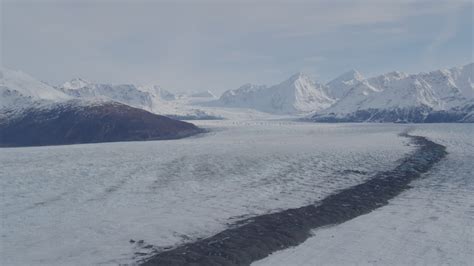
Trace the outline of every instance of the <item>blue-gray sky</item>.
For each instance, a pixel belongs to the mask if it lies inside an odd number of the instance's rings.
[[[366,76],[397,70],[411,73],[466,64],[473,61],[473,1],[446,1],[272,1],[104,1],[51,0],[47,1],[2,0],[1,65],[27,72],[40,79],[57,85],[76,76],[98,82],[157,84],[172,90],[197,90],[210,89],[218,92],[237,87],[244,83],[275,84],[300,71],[306,72],[323,83],[354,67]]]

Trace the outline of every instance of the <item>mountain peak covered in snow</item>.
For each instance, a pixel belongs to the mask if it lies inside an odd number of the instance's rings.
[[[75,78],[71,80],[64,83],[61,87],[67,90],[76,90],[82,88],[87,87],[92,85],[92,82],[90,82],[84,79],[80,78]]]
[[[114,101],[160,114],[192,116],[201,117],[204,111],[193,107],[198,106],[228,107],[252,109],[273,114],[296,114],[313,113],[321,115],[333,114],[339,117],[346,117],[356,113],[365,115],[363,121],[374,118],[374,113],[390,116],[389,122],[407,114],[424,117],[431,112],[444,112],[448,110],[470,110],[474,108],[474,64],[470,63],[462,66],[414,74],[394,71],[366,79],[358,71],[353,69],[346,72],[324,85],[313,80],[309,75],[299,72],[273,86],[245,84],[238,88],[226,91],[217,101],[213,93],[209,91],[197,92],[180,97],[158,86],[136,86],[132,84],[121,84],[117,85],[93,83],[81,78],[76,78],[56,88],[38,80],[22,72],[0,68],[0,108],[14,108],[39,103],[58,102],[76,98],[89,102],[96,100]],[[400,118],[400,121],[414,121],[409,119]]]
[[[186,119],[212,117],[207,112],[188,106],[182,101],[176,97],[176,95],[168,91],[157,85],[152,85],[138,86],[131,84],[101,84],[88,82],[82,79],[75,79],[65,84],[59,89],[73,97],[88,100],[100,99],[117,102],[158,114],[162,114],[177,117],[186,117]]]
[[[326,95],[323,85],[315,82],[307,75],[303,73],[296,73],[284,81],[276,85],[269,87],[262,85],[245,84],[237,89],[226,91],[219,100],[220,106],[232,107],[250,108],[270,113],[279,114],[292,114],[308,112],[319,110],[329,107],[333,103],[333,99]]]
[[[34,101],[60,101],[70,99],[70,97],[60,91],[57,90],[51,86],[32,77],[24,72],[1,68],[0,71],[0,108],[13,108],[27,105]]]
[[[311,80],[312,80],[310,76],[307,74],[303,72],[298,72],[290,76],[287,80],[287,81],[292,82],[293,82],[300,79]]]
[[[472,81],[474,77],[472,69],[473,63],[468,65],[444,70],[438,70],[427,73],[411,74],[395,71],[387,73],[361,81],[348,90],[346,94],[332,106],[316,115],[318,121],[389,121],[422,122],[426,120],[431,121],[463,121],[463,115],[468,114],[461,110],[470,110],[472,105],[474,88]]]
[[[350,69],[339,76],[335,79],[333,80],[342,80],[346,81],[351,80],[363,80],[364,78],[360,72],[358,70],[354,69]]]
[[[326,84],[327,89],[326,90],[329,96],[335,99],[340,99],[353,87],[364,80],[364,78],[356,69],[351,69]]]

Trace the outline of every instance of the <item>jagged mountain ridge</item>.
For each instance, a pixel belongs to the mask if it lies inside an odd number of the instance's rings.
[[[237,89],[226,91],[214,105],[225,107],[249,108],[274,114],[296,114],[312,112],[312,120],[322,122],[368,122],[372,121],[385,122],[419,122],[430,121],[465,122],[470,120],[461,116],[468,115],[465,110],[469,110],[470,102],[474,97],[473,80],[473,63],[464,66],[424,73],[411,74],[395,71],[369,78],[365,78],[356,70],[348,71],[324,85],[313,81],[306,75],[298,74],[277,85],[271,86],[246,84]]]
[[[343,98],[351,88],[355,86],[364,80],[364,78],[356,69],[352,69],[336,78],[326,84],[326,91],[329,96],[336,100]]]
[[[93,83],[79,78],[66,82],[57,89],[72,97],[82,99],[107,99],[158,114],[177,118],[196,119],[215,119],[216,117],[203,110],[185,105],[181,102],[177,102],[178,98],[176,95],[156,85],[139,86],[131,84],[109,84]]]
[[[24,72],[11,70],[4,68],[0,68],[0,109],[16,109],[31,105],[35,102],[40,102],[44,103],[60,101],[71,99],[71,97],[57,90],[53,87],[32,77]]]
[[[473,98],[474,87],[472,81],[474,80],[473,63],[461,67],[457,67],[449,69],[409,75],[401,72],[392,72],[364,80],[358,83],[347,92],[344,97],[327,109],[317,113],[311,118],[315,121],[324,122],[418,122],[430,121],[451,122],[467,122],[461,115],[461,110],[469,110],[466,107]],[[439,117],[434,120],[433,115],[451,113],[456,113],[456,117],[445,115],[445,121]]]
[[[326,93],[324,86],[314,81],[306,75],[301,73],[297,73],[281,83],[270,87],[263,85],[246,84],[237,89],[224,92],[223,95],[214,104],[225,107],[229,107],[250,108],[265,112],[276,114],[291,114],[308,112],[325,109],[331,105],[334,101]]]
[[[36,80],[24,73],[6,70],[1,71],[0,86],[0,109],[10,106],[28,106],[34,104],[53,102],[71,99],[95,100],[99,99],[115,101],[156,113],[191,119],[208,119],[212,116],[199,106],[248,108],[273,114],[298,114],[313,113],[311,120],[325,122],[340,122],[344,121],[361,122],[414,122],[452,120],[455,116],[457,121],[469,121],[467,116],[474,96],[473,81],[473,63],[464,66],[410,75],[396,71],[365,79],[357,70],[350,70],[324,85],[314,81],[306,75],[299,73],[276,85],[272,86],[246,84],[237,89],[227,91],[217,100],[213,100],[211,91],[179,97],[157,86],[138,86],[130,84],[115,85],[107,84],[97,84],[81,79],[74,79],[57,88]],[[467,118],[460,118],[464,114]]]

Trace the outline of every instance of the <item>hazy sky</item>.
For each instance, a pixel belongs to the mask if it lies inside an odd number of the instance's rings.
[[[473,1],[465,1],[247,1],[78,1],[68,0],[44,1],[0,0],[2,9],[1,62],[6,67],[25,71],[40,79],[56,85],[77,76],[97,82],[159,84],[171,90],[197,90],[210,89],[217,92],[238,87],[244,83],[275,84],[300,71],[306,72],[322,82],[326,82],[341,73],[353,68],[368,76],[394,70],[417,72],[466,64],[473,61]]]

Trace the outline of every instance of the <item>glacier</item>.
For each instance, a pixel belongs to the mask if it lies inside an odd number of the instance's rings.
[[[363,182],[375,171],[392,168],[396,161],[412,149],[398,134],[401,128],[391,125],[324,125],[283,121],[250,120],[244,121],[216,120],[200,122],[196,125],[210,130],[209,134],[180,140],[91,144],[29,148],[2,148],[0,154],[0,182],[2,193],[1,263],[5,265],[43,264],[53,265],[133,263],[154,252],[147,245],[159,248],[168,248],[185,242],[215,234],[234,222],[244,218],[303,205],[323,198],[337,190]],[[143,240],[144,245],[139,245],[138,240]]]
[[[426,125],[414,128],[412,134],[426,135],[431,139],[446,146],[448,152],[447,157],[421,179],[412,183],[412,188],[393,199],[386,206],[342,224],[314,230],[312,237],[299,246],[278,252],[252,264],[256,266],[275,265],[313,265],[317,264],[334,265],[362,264],[381,265],[415,265],[419,264],[436,265],[471,265],[474,260],[474,197],[472,193],[474,182],[472,175],[474,168],[470,162],[474,159],[474,147],[472,143],[474,128],[470,125]]]
[[[369,124],[319,124],[288,121],[278,119],[242,120],[211,120],[196,121],[197,125],[210,131],[206,135],[171,141],[128,142],[26,148],[2,148],[0,154],[0,183],[2,190],[1,263],[7,265],[64,265],[89,264],[114,265],[122,263],[136,263],[158,252],[220,232],[236,222],[259,215],[302,206],[321,200],[339,190],[365,182],[375,172],[391,169],[407,154],[416,148],[398,134],[407,130],[414,134],[424,135],[446,146],[449,153],[447,159],[405,193],[391,201],[387,206],[343,224],[331,227],[327,235],[333,235],[341,228],[337,239],[346,243],[343,249],[352,254],[363,247],[359,245],[349,246],[351,237],[358,237],[370,244],[379,239],[376,234],[393,234],[389,227],[383,227],[384,223],[396,224],[400,220],[400,234],[386,245],[402,245],[404,236],[420,236],[411,230],[415,218],[421,231],[425,226],[432,226],[438,233],[426,236],[425,248],[436,250],[437,246],[447,251],[441,259],[435,252],[423,255],[421,247],[404,255],[409,262],[420,262],[426,258],[436,258],[446,262],[466,262],[472,254],[467,247],[472,246],[472,214],[469,210],[472,199],[469,192],[472,181],[472,125],[458,125],[451,127],[439,125]],[[367,236],[344,234],[359,218]],[[465,233],[457,243],[439,244],[452,233]],[[317,255],[333,250],[333,259],[342,259],[334,249],[318,247]],[[303,248],[321,239],[315,236],[294,249]],[[387,255],[384,262],[397,264],[395,258]],[[455,248],[462,246],[464,251],[453,253]],[[276,259],[289,263],[292,257],[288,254],[288,260]],[[320,241],[331,241],[332,237],[325,237]],[[428,219],[434,215],[440,219]],[[302,262],[295,257],[294,263]]]

